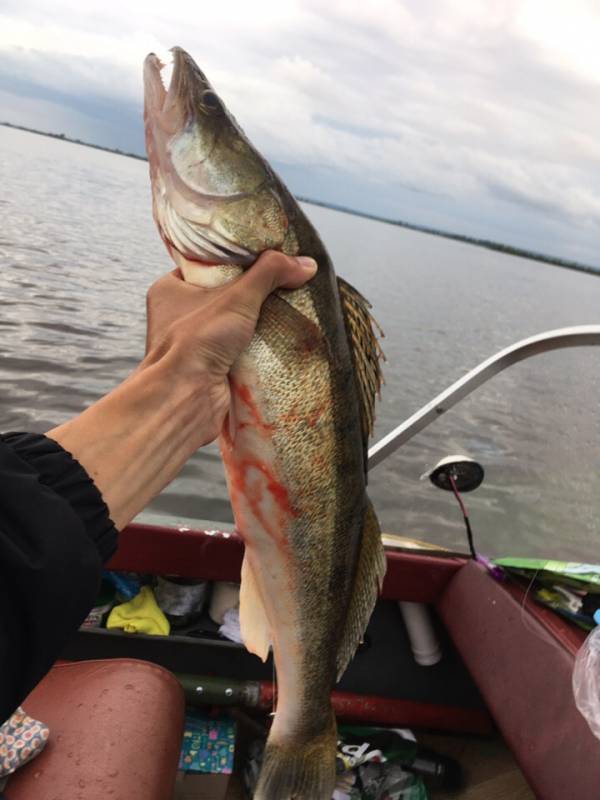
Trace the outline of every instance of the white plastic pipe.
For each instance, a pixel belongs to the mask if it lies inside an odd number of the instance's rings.
[[[430,666],[439,662],[442,656],[442,652],[440,644],[435,633],[428,609],[425,604],[405,601],[400,601],[399,605],[408,634],[415,661],[422,666]]]

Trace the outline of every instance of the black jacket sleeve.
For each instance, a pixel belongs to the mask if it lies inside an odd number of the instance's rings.
[[[0,724],[8,717],[46,673],[92,607],[97,594],[103,564],[116,550],[117,533],[99,491],[81,465],[55,442],[40,434],[8,433],[0,436]]]

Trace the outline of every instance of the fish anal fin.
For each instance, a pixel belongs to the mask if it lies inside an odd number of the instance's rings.
[[[381,363],[384,358],[375,330],[383,337],[383,333],[370,313],[370,304],[362,294],[342,278],[337,277],[338,286],[346,333],[351,352],[359,394],[363,440],[366,448],[367,441],[373,430],[375,414],[375,400],[380,391],[383,380]]]
[[[248,651],[260,657],[264,663],[267,659],[271,642],[270,626],[257,582],[247,554],[245,554],[242,565],[241,576],[240,601],[240,625],[242,638]]]
[[[338,647],[337,662],[337,681],[341,678],[364,635],[383,582],[386,569],[386,560],[378,521],[372,506],[368,503],[365,513],[358,561],[343,634]]]

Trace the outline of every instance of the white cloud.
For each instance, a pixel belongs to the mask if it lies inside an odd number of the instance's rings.
[[[141,104],[141,63],[147,52],[181,44],[193,54],[256,144],[273,159],[310,168],[328,168],[364,184],[366,205],[384,185],[409,187],[447,200],[431,200],[431,218],[438,220],[451,199],[454,210],[447,227],[461,224],[456,215],[460,208],[466,228],[498,229],[498,235],[519,225],[533,246],[543,250],[548,223],[556,227],[556,240],[584,236],[576,245],[597,263],[600,239],[600,208],[596,188],[600,182],[598,135],[600,112],[596,97],[599,63],[600,12],[586,0],[508,0],[499,4],[483,0],[331,0],[326,4],[318,0],[234,0],[202,6],[195,2],[113,2],[58,0],[54,3],[5,0],[0,21],[0,72],[76,99],[110,98],[134,106]]]
[[[587,0],[572,0],[566,3],[559,0],[523,0],[516,17],[516,29],[537,45],[544,56],[550,63],[559,64],[585,79],[600,84],[600,16],[598,3]]]

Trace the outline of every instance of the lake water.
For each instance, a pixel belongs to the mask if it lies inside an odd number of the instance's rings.
[[[149,283],[172,267],[151,219],[149,183],[146,163],[0,126],[0,430],[45,431],[82,410],[125,377],[142,357],[144,346],[144,296]],[[445,455],[464,452],[484,464],[486,480],[467,500],[478,545],[481,552],[600,560],[600,348],[580,348],[540,356],[509,369],[448,412],[371,473],[370,492],[384,529],[465,549],[463,524],[453,498],[419,477]],[[381,437],[484,358],[521,338],[561,326],[600,322],[600,278],[498,253],[307,204],[306,209],[330,249],[338,273],[356,285],[373,303],[375,315],[385,330],[386,380],[374,439]],[[218,449],[211,445],[192,458],[181,474],[148,508],[150,519],[232,521]],[[410,217],[409,209],[398,208],[398,217]]]

